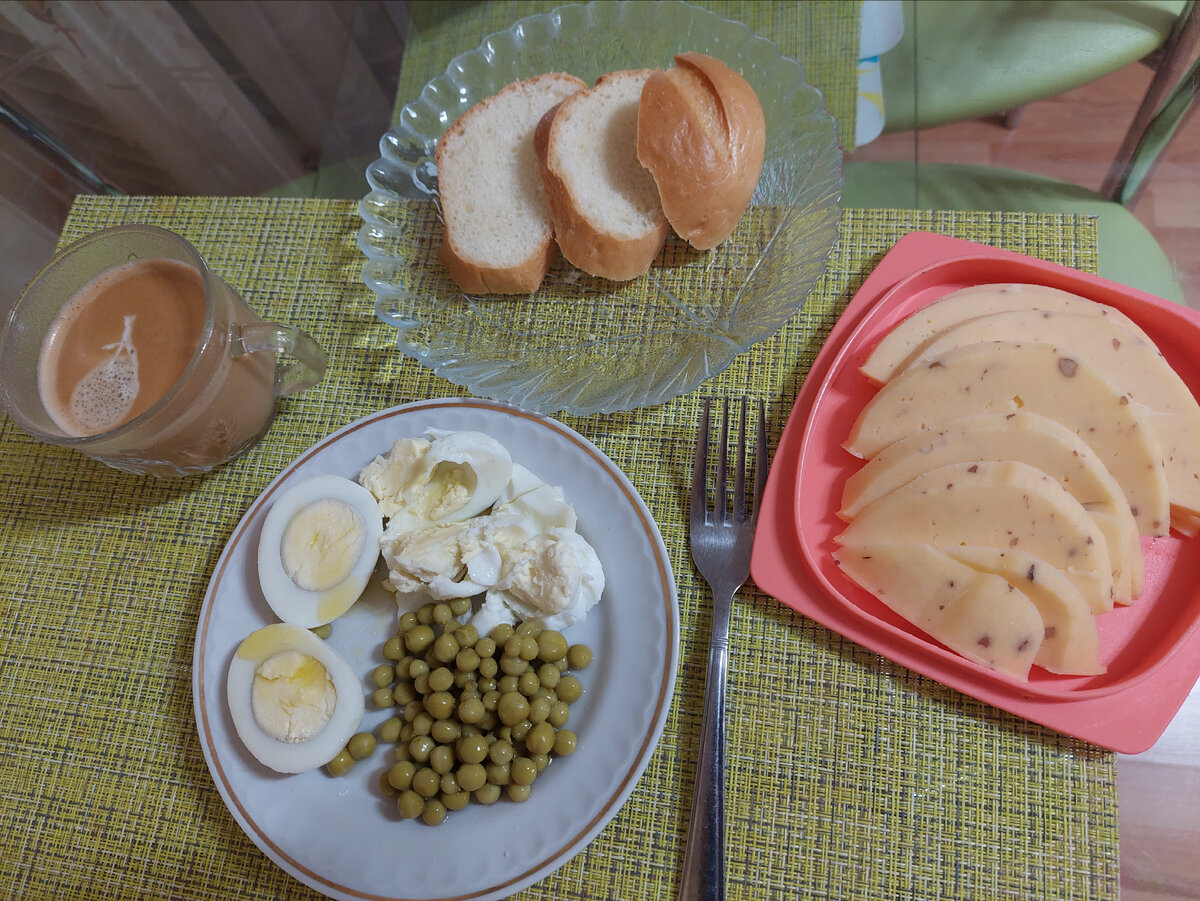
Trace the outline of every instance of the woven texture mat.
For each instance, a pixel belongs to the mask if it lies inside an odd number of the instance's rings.
[[[204,478],[163,483],[118,473],[68,451],[38,444],[0,419],[0,483],[5,559],[0,571],[0,786],[0,883],[10,897],[300,898],[313,895],[260,854],[226,811],[204,765],[193,720],[191,690],[193,640],[203,594],[220,550],[250,502],[279,471],[310,444],[360,415],[411,400],[462,393],[388,347],[395,333],[374,318],[370,292],[361,284],[355,204],[342,201],[80,197],[65,228],[66,239],[125,221],[162,225],[185,235],[261,314],[306,328],[331,352],[331,370],[320,385],[286,401],[268,437],[246,456]],[[747,586],[734,607],[729,694],[728,808],[728,897],[735,899],[1117,898],[1118,892],[1117,796],[1113,755],[991,708],[867,652]],[[700,398],[696,392],[649,410],[565,421],[598,444],[631,477],[663,530],[679,585],[683,632],[678,687],[661,743],[629,801],[587,849],[520,897],[530,899],[638,899],[675,896],[699,726],[708,630],[708,596],[689,560],[685,531],[687,486]],[[902,234],[921,228],[1000,246],[1095,271],[1095,222],[1050,215],[849,210],[827,272],[805,306],[775,337],[738,358],[705,392],[747,392],[767,399],[774,443],[812,359],[843,308],[875,263]],[[404,828],[398,823],[393,844],[402,862]]]
[[[782,53],[803,65],[806,80],[824,95],[826,108],[838,122],[844,152],[854,149],[861,0],[811,0],[783,3],[772,0],[699,0],[695,4],[725,18],[742,22],[757,34],[776,42]],[[445,71],[453,57],[478,47],[488,35],[508,28],[522,17],[546,13],[564,4],[559,0],[524,0],[485,3],[456,1],[452,2],[417,2],[412,4],[412,25],[399,79],[393,122],[397,122],[401,107],[418,96],[426,82]]]

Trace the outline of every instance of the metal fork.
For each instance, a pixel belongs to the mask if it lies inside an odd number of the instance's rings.
[[[755,524],[767,473],[767,442],[764,405],[759,401],[753,493],[750,510],[746,502],[747,400],[741,399],[741,430],[737,451],[732,513],[727,498],[727,467],[729,428],[729,400],[723,404],[713,510],[709,511],[707,501],[710,400],[705,400],[695,456],[691,489],[690,544],[692,558],[713,593],[712,624],[700,745],[679,897],[684,901],[714,901],[725,897],[724,832],[724,767],[725,705],[730,617],[733,597],[748,577]]]

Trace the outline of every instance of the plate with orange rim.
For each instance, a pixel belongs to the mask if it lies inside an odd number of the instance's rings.
[[[635,488],[621,470],[586,438],[556,420],[495,402],[453,397],[399,406],[361,418],[315,444],[283,471],[248,508],[218,560],[201,609],[194,648],[193,701],[201,747],[219,793],[238,825],[272,861],[303,883],[334,898],[481,901],[506,897],[552,873],[585,847],[630,797],[661,735],[673,693],[679,648],[679,614],[674,575],[658,527]],[[256,554],[263,519],[274,497],[299,480],[327,473],[351,478],[399,437],[421,435],[428,428],[483,431],[508,448],[513,458],[549,484],[561,486],[578,514],[578,531],[595,548],[606,574],[606,588],[586,620],[566,631],[567,639],[591,646],[594,662],[580,674],[585,695],[571,707],[571,727],[579,737],[578,749],[540,774],[528,802],[472,803],[436,827],[399,819],[394,801],[378,789],[378,778],[393,762],[387,744],[338,779],[321,770],[285,776],[263,767],[245,749],[235,733],[226,703],[226,671],[240,641],[251,632],[276,620],[257,586]],[[353,608],[334,622],[329,641],[361,675],[364,695],[371,694],[370,671],[382,662],[381,644],[396,628],[396,603],[380,585],[383,570]],[[374,731],[392,712],[375,710],[369,701],[361,729]]]
[[[860,410],[877,389],[858,369],[885,332],[907,316],[957,288],[990,283],[1031,283],[1062,289],[1121,310],[1150,336],[1195,395],[1200,397],[1200,313],[1100,278],[1033,258],[940,235],[914,233],[905,237],[884,257],[842,315],[813,366],[794,407],[773,462],[754,550],[752,573],[759,586],[787,604],[858,643],[957,690],[1025,718],[1114,750],[1135,754],[1153,745],[1200,676],[1200,552],[1195,539],[1173,533],[1164,538],[1142,538],[1147,573],[1144,591],[1134,604],[1099,616],[1100,656],[1108,671],[1098,676],[1059,676],[1035,667],[1025,684],[967,660],[925,635],[843,575],[831,558],[835,537],[846,525],[837,515],[845,480],[863,464],[841,447]]]

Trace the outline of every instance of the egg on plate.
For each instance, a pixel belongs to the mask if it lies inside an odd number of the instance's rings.
[[[348,610],[363,592],[378,561],[383,518],[373,494],[350,479],[334,475],[324,475],[305,480],[281,493],[265,518],[258,548],[259,583],[270,607],[283,622],[309,629],[330,622]]]
[[[335,758],[360,726],[364,711],[364,692],[354,668],[328,644],[303,627],[279,622],[256,630],[244,639],[233,656],[227,676],[227,700],[237,734],[250,753],[262,764],[281,773],[299,773],[315,769]]]

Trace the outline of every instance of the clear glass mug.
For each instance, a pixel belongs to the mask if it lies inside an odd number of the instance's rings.
[[[4,405],[13,421],[31,436],[51,444],[73,448],[113,468],[137,474],[176,476],[207,472],[252,448],[270,428],[279,398],[315,385],[323,377],[328,358],[314,338],[296,327],[261,320],[229,285],[211,271],[194,246],[173,232],[147,225],[124,225],[97,231],[62,250],[25,286],[0,332],[0,386]],[[203,286],[204,318],[198,343],[180,374],[161,397],[128,422],[98,434],[69,434],[50,413],[39,388],[39,361],[43,341],[64,307],[102,272],[139,260],[168,260],[186,264],[199,272]]]

